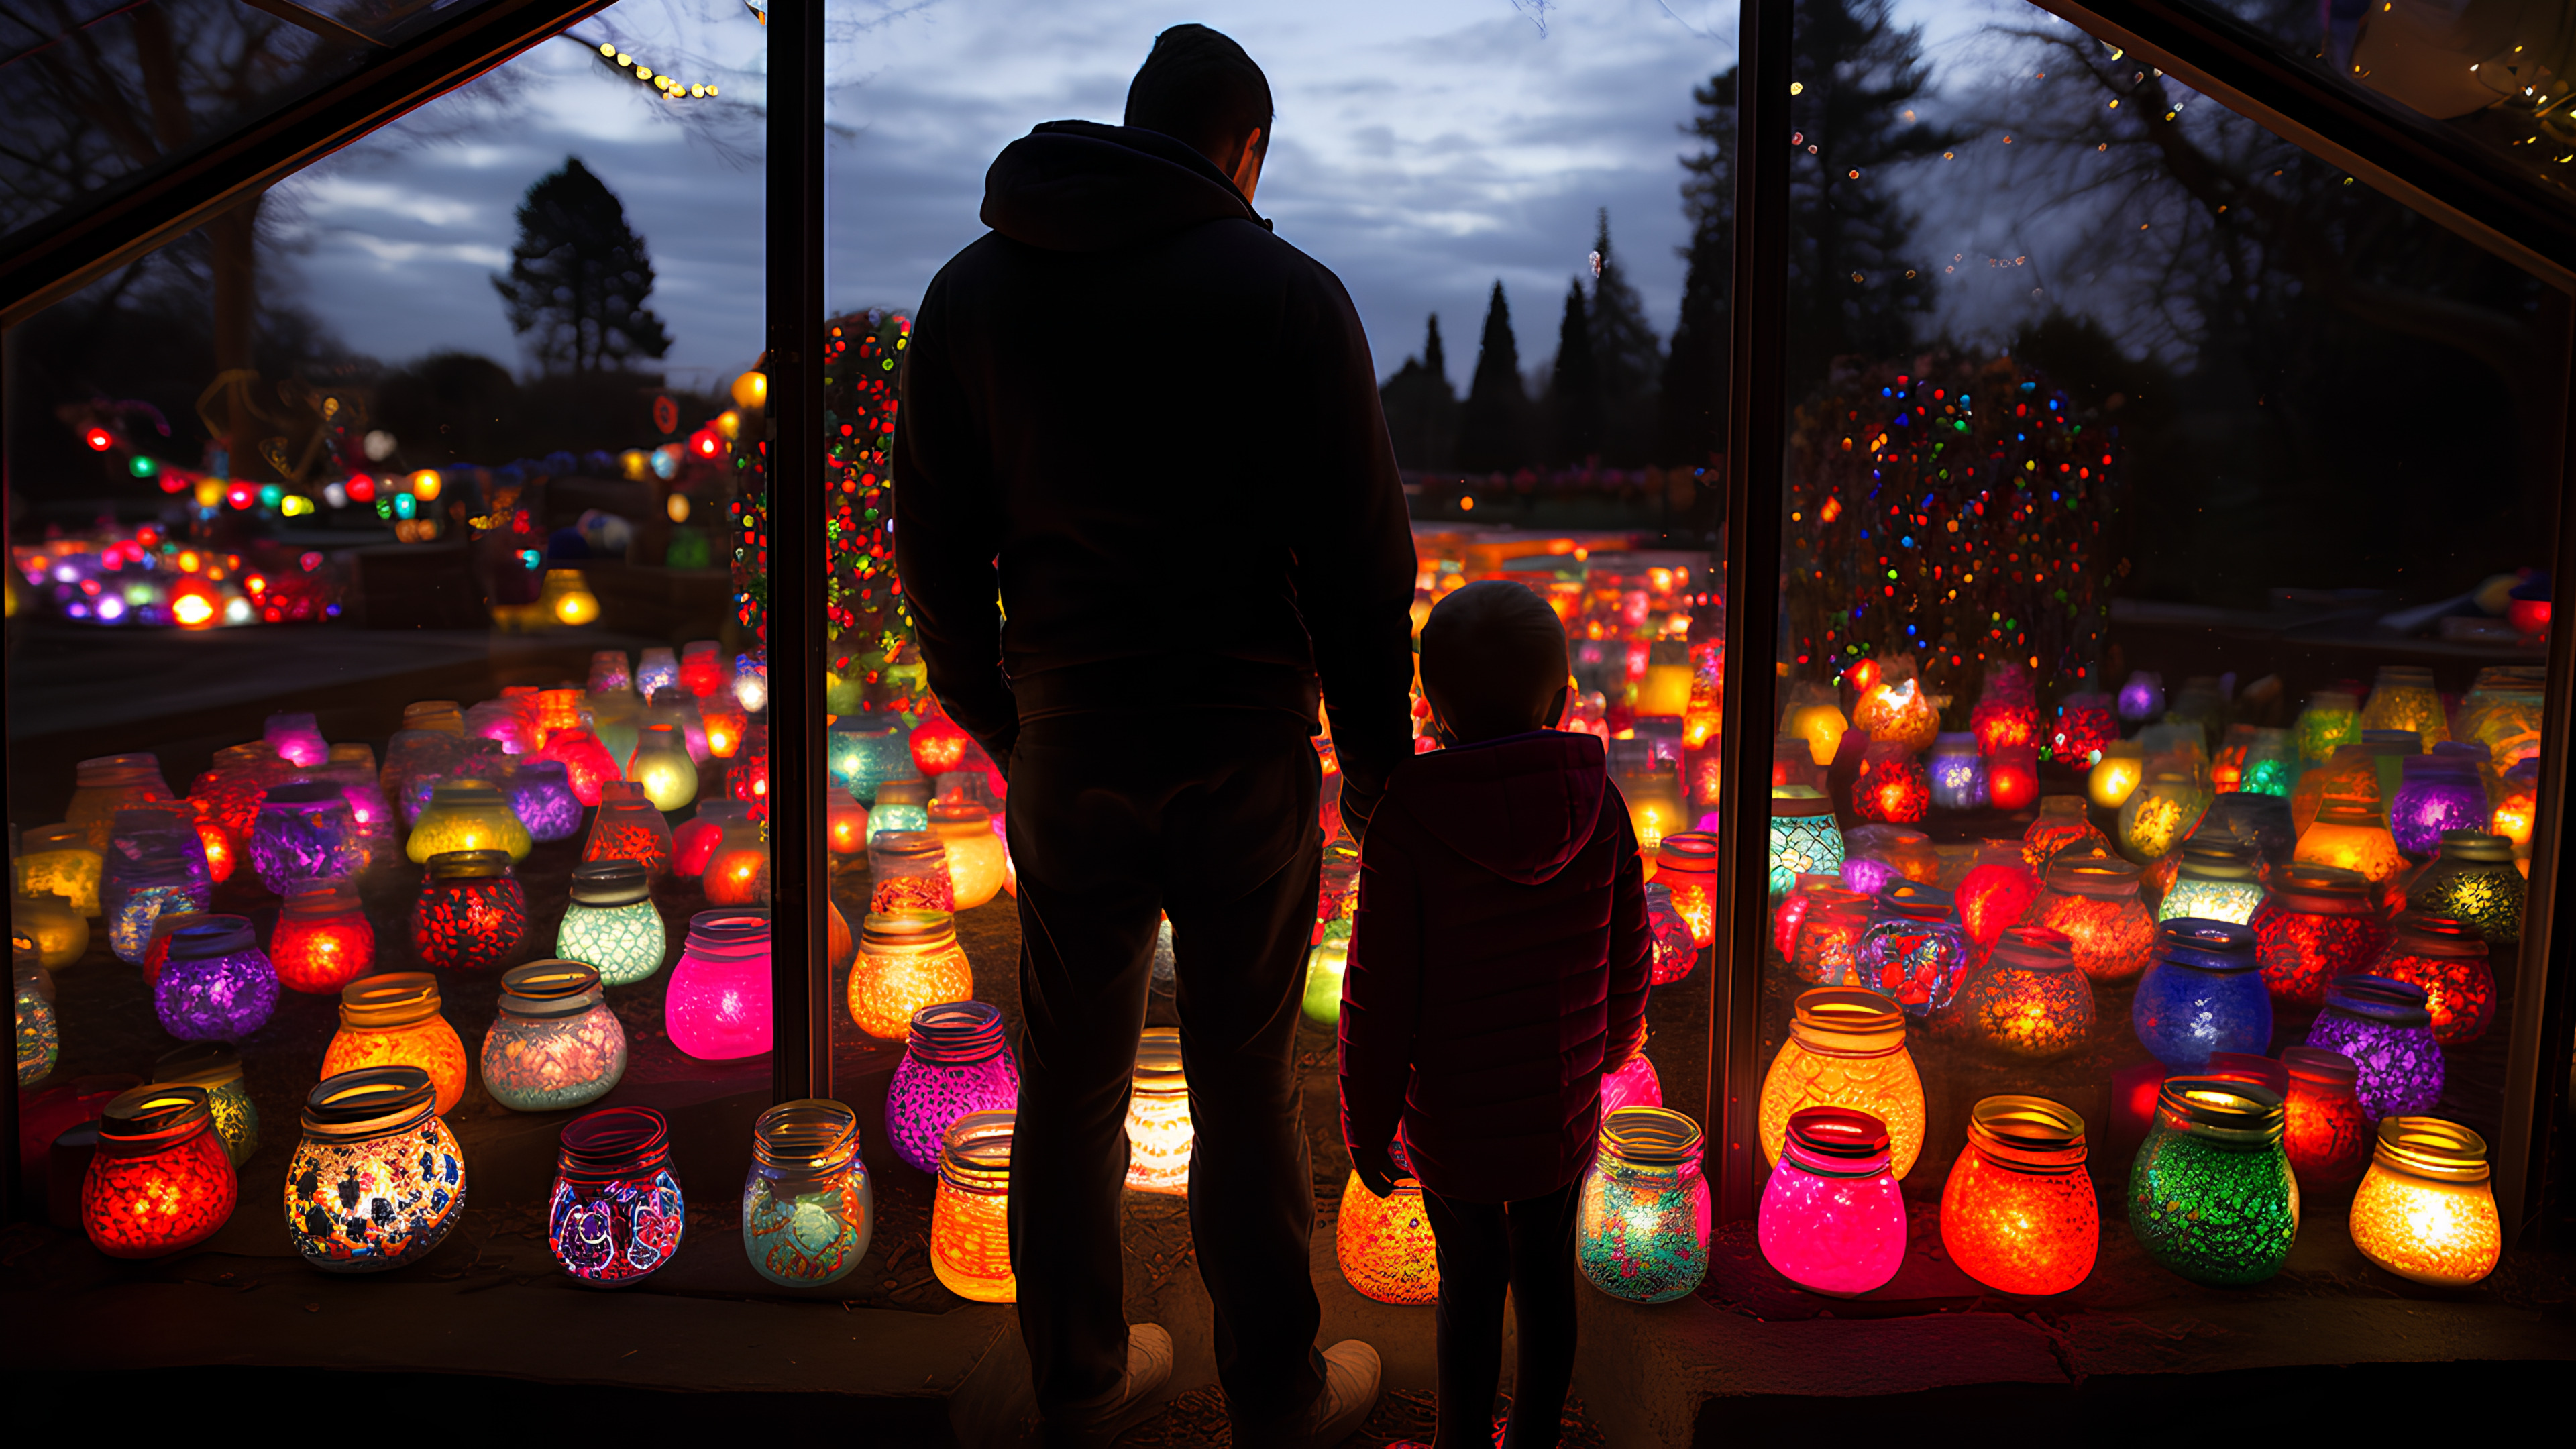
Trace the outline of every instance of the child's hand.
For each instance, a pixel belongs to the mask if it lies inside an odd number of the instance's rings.
[[[1395,1168],[1385,1149],[1381,1148],[1364,1158],[1354,1160],[1354,1169],[1362,1184],[1375,1196],[1382,1199],[1388,1197],[1394,1189],[1396,1178],[1402,1175]]]

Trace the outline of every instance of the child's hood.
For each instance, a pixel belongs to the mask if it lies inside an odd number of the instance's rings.
[[[1601,740],[1589,734],[1544,730],[1413,757],[1397,770],[1389,790],[1431,834],[1479,866],[1521,884],[1543,884],[1564,869],[1594,833],[1606,796],[1606,754]]]

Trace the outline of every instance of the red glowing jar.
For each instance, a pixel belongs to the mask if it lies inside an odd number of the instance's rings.
[[[726,826],[708,857],[700,876],[702,890],[711,905],[749,906],[764,903],[770,895],[769,855],[765,829],[757,823],[746,820]]]
[[[1793,959],[1793,973],[1799,981],[1824,986],[1857,984],[1861,943],[1874,915],[1875,897],[1857,891],[1828,886],[1815,889],[1799,927]]]
[[[2048,743],[2052,759],[2080,773],[2089,768],[2098,754],[2119,738],[2119,726],[2108,694],[2078,693],[2063,697]]]
[[[1839,874],[1802,874],[1797,877],[1794,888],[1780,899],[1772,913],[1773,945],[1784,961],[1794,960],[1801,924],[1822,891],[1838,891],[1855,895],[1859,893],[1844,891]]]
[[[182,1252],[205,1241],[226,1223],[238,1200],[238,1177],[213,1122],[207,1092],[202,1087],[164,1084],[133,1089],[102,1107],[95,1148],[81,1191],[82,1225],[93,1244],[107,1256],[130,1259],[156,1258]]]
[[[2369,881],[2357,872],[2326,866],[2294,865],[2276,874],[2266,897],[2255,909],[2248,923],[2256,933],[2258,963],[2268,987],[2278,1001],[2321,1006],[2329,983],[2338,975],[2365,969],[2390,937],[2374,907]]]
[[[690,694],[702,699],[725,692],[730,677],[729,660],[714,640],[699,640],[684,644],[679,663],[679,680]]]
[[[375,957],[375,931],[356,892],[343,886],[322,888],[298,893],[284,901],[268,950],[281,984],[291,990],[315,994],[334,993],[371,970]]]
[[[1957,913],[1969,937],[1979,950],[1991,950],[2003,931],[2019,921],[2043,890],[2039,878],[2023,866],[2019,845],[2011,843],[1990,843],[1980,848],[1979,861],[1962,879],[1956,891]]]
[[[1715,942],[1714,913],[1716,898],[1717,841],[1713,835],[1693,832],[1665,835],[1656,848],[1656,882],[1667,887],[1674,905],[1689,924],[1694,945],[1703,949]]]
[[[2040,742],[2040,719],[2029,675],[2018,666],[2000,663],[1990,665],[1983,694],[1971,713],[1970,729],[1981,752],[1990,756],[2004,750],[2035,749]]]
[[[643,866],[651,878],[671,873],[675,862],[675,836],[664,814],[646,798],[642,786],[630,781],[610,780],[600,786],[595,803],[599,805],[583,848],[582,863],[627,860]]]
[[[690,820],[681,823],[672,833],[674,848],[672,867],[679,875],[701,878],[728,828],[756,818],[750,808],[737,801],[705,801],[697,806]]]
[[[2039,795],[2036,752],[2028,746],[1990,750],[1986,757],[1988,797],[1993,807],[1999,811],[2016,812],[2034,805]]]
[[[964,769],[972,739],[965,730],[943,714],[931,714],[915,726],[909,737],[909,747],[914,761],[924,779]]]
[[[2476,1041],[2493,1021],[2497,992],[2487,943],[2462,921],[2410,910],[2391,922],[2391,939],[2366,969],[2367,974],[2407,982],[2423,989],[2435,1039],[2446,1046]]]
[[[727,791],[733,799],[750,807],[751,818],[765,818],[769,787],[769,738],[765,722],[755,721],[747,726],[742,744],[736,753],[727,775]]]
[[[546,743],[537,753],[537,758],[557,761],[563,765],[571,789],[584,805],[596,805],[600,802],[604,783],[624,777],[618,763],[595,733],[587,728],[575,726],[557,730],[547,736]]]
[[[1669,890],[1659,882],[1645,886],[1648,930],[1652,945],[1649,984],[1656,986],[1668,985],[1686,978],[1695,967],[1699,953],[1687,921],[1673,904]],[[1333,1006],[1338,1020],[1338,991],[1336,987]],[[1347,953],[1346,937],[1336,943]]]
[[[2296,1178],[2303,1188],[2340,1187],[2357,1182],[2372,1160],[2376,1138],[2373,1123],[2356,1096],[2356,1067],[2343,1053],[2296,1044],[2285,1049],[2280,1057],[2287,1070],[2284,1146]]]
[[[1854,813],[1862,820],[1902,824],[1921,820],[1930,808],[1931,794],[1929,775],[1923,763],[1907,750],[1903,740],[1874,738],[1862,759],[1852,795]]]
[[[2043,892],[2031,905],[2020,923],[2044,927],[2064,934],[2072,941],[2076,965],[2092,980],[2102,982],[2129,980],[2144,970],[2152,957],[2156,935],[2155,917],[2140,894],[2141,870],[2127,861],[2106,857],[2063,858],[2049,868]]]
[[[417,958],[427,967],[471,971],[495,970],[515,962],[523,945],[528,923],[528,909],[522,887],[512,873],[508,853],[497,850],[446,852],[432,857],[411,917],[411,940]]]
[[[1944,1185],[1939,1214],[1942,1245],[1954,1264],[1976,1281],[2006,1293],[2042,1297],[2069,1292],[2088,1277],[2098,1254],[2100,1211],[2086,1167],[2085,1123],[2074,1111],[2056,1102],[2033,1096],[1999,1096],[1982,1099],[1971,1109],[1968,1140]]]

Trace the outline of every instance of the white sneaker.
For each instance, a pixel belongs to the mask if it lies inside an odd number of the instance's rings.
[[[1124,1382],[1089,1403],[1070,1405],[1048,1418],[1048,1442],[1106,1446],[1120,1433],[1148,1416],[1158,1405],[1158,1395],[1168,1381],[1175,1362],[1173,1342],[1165,1329],[1155,1324],[1131,1324]]]

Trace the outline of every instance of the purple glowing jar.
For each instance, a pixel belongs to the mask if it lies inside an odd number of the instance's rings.
[[[237,1041],[262,1027],[273,1013],[280,986],[270,958],[259,947],[250,921],[238,916],[210,916],[171,932],[168,956],[153,987],[156,1012],[166,1031],[184,1041]]]
[[[2485,830],[2491,815],[2483,781],[2473,760],[2454,754],[2428,754],[2402,757],[2400,781],[2387,810],[2389,829],[2401,853],[2418,862],[2438,855],[2444,830]]]
[[[361,833],[342,784],[326,781],[307,781],[273,786],[266,793],[256,815],[249,846],[250,861],[263,887],[282,897],[355,876],[364,868],[366,856]]]
[[[268,716],[264,722],[263,738],[284,760],[300,768],[314,768],[327,762],[330,748],[318,727],[315,715],[308,712],[283,712]]]
[[[1007,1042],[999,1008],[983,1001],[964,1001],[932,1005],[913,1014],[905,1056],[894,1072],[887,1090],[885,1116],[889,1137],[903,1161],[924,1172],[937,1172],[945,1133],[955,1121],[972,1113],[1015,1108],[1020,1076]]]
[[[2361,973],[2339,977],[2329,986],[2325,1008],[2312,1024],[2305,1044],[2343,1054],[2356,1068],[2355,1092],[2368,1118],[2415,1115],[2431,1111],[2440,1099],[2445,1076],[2445,1059],[2435,1036],[2423,988],[2406,982]]]
[[[505,789],[510,807],[535,842],[547,842],[571,838],[581,830],[584,807],[570,785],[565,765],[558,760],[534,759],[518,765]]]

